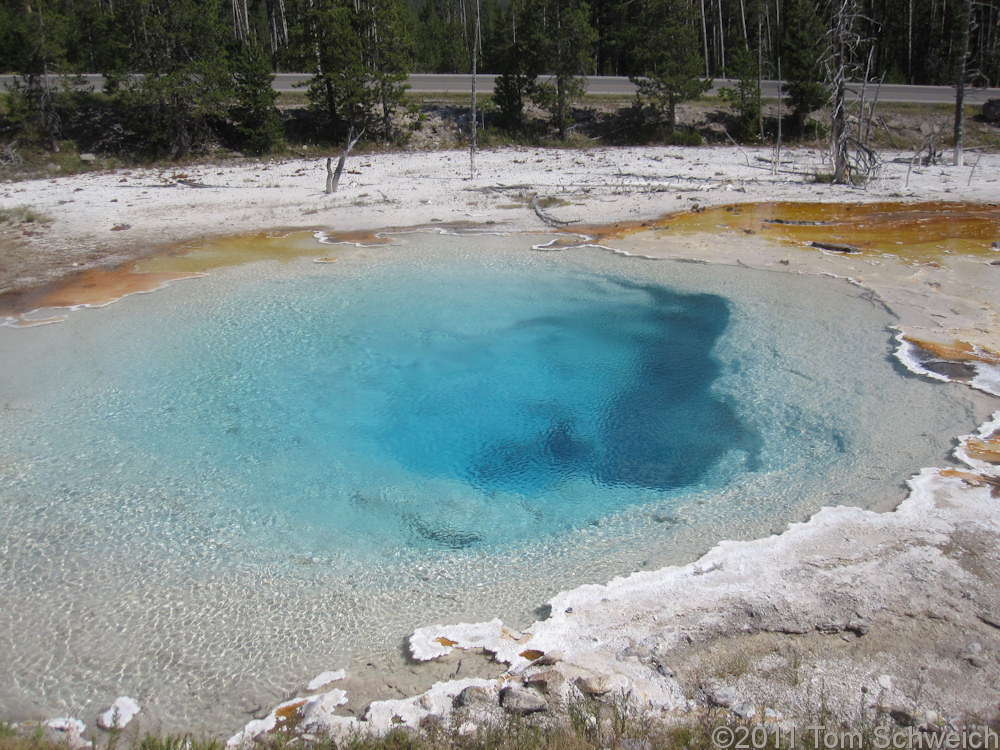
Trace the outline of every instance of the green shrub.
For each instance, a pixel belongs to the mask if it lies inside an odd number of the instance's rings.
[[[38,223],[40,224],[52,222],[51,218],[43,214],[28,206],[16,206],[11,208],[0,208],[0,223],[8,222],[21,223]]]

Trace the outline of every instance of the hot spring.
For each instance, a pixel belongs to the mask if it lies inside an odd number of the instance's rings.
[[[556,591],[640,569],[689,562],[721,539],[764,536],[831,504],[889,507],[905,495],[904,480],[922,466],[947,462],[951,436],[969,431],[984,413],[967,389],[911,377],[892,358],[892,314],[863,291],[841,280],[621,256],[594,247],[536,253],[530,238],[404,234],[387,247],[337,248],[334,263],[260,261],[238,265],[101,308],[76,310],[61,324],[0,331],[0,522],[4,530],[0,563],[0,704],[11,719],[68,713],[88,719],[121,693],[136,697],[167,729],[227,731],[242,725],[253,708],[272,705],[321,670],[340,668],[387,682],[406,667],[401,644],[415,626],[495,618],[525,625]]]

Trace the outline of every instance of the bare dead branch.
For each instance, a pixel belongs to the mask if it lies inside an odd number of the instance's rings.
[[[349,129],[344,149],[340,156],[335,170],[331,170],[332,158],[328,157],[326,162],[327,176],[325,193],[331,194],[336,192],[344,169],[347,156],[364,134],[364,128],[355,138],[353,125]]]
[[[723,126],[723,131],[726,136],[745,158],[748,167],[751,167],[749,156],[732,137],[728,132],[728,130]]]
[[[538,194],[536,193],[532,195],[531,202],[532,207],[537,216],[546,224],[555,227],[564,227],[578,222],[574,221],[565,221],[557,219],[549,214],[540,206]]]

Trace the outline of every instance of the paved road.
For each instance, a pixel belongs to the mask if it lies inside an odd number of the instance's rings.
[[[884,84],[878,92],[878,100],[885,103],[900,103],[941,104],[954,102],[954,88],[949,86],[911,86],[896,84]],[[414,74],[409,77],[411,91],[418,93],[464,93],[470,91],[471,76],[467,74]],[[587,79],[587,89],[590,94],[628,96],[634,94],[635,86],[627,77],[607,76],[594,76]],[[284,73],[276,75],[273,86],[279,92],[303,91],[302,87],[295,85],[307,81],[309,76],[305,74]],[[1000,88],[970,89],[966,95],[966,104],[983,104],[987,99],[1000,99]],[[762,81],[762,93],[765,98],[778,98],[778,83],[774,81]],[[477,85],[480,91],[485,92],[492,90],[495,76],[490,75],[480,75]],[[103,84],[103,76],[88,73],[85,77],[89,85],[99,89]],[[723,86],[732,85],[732,81],[718,80],[711,93]],[[848,90],[857,96],[861,89],[860,84],[852,84]],[[5,85],[12,80],[13,76],[0,76],[0,84]],[[869,97],[874,96],[874,87],[870,85],[865,93]]]
[[[879,101],[889,103],[953,103],[955,96],[953,86],[910,86],[898,84],[884,84],[878,92]],[[464,93],[470,91],[471,76],[467,74],[414,74],[409,77],[410,90],[416,93]],[[613,76],[593,76],[587,78],[587,90],[589,94],[630,96],[635,93],[635,86],[627,77]],[[295,87],[295,83],[307,80],[308,76],[301,74],[280,74],[275,77],[274,86],[277,91],[287,92],[301,90]],[[1000,98],[1000,88],[968,90],[965,101],[970,104],[981,104],[988,99]],[[778,81],[762,81],[762,93],[765,98],[777,99],[778,93]],[[479,90],[485,92],[493,90],[495,75],[480,75],[477,84]],[[733,81],[719,80],[710,92],[715,94],[720,87],[734,85]],[[861,85],[853,84],[848,92],[860,95]],[[870,99],[874,94],[874,86],[867,86],[866,94]]]
[[[877,93],[879,101],[889,103],[953,103],[955,97],[954,88],[949,86],[911,86],[896,84],[884,84]],[[416,74],[410,76],[411,90],[418,93],[450,93],[469,92],[471,75],[440,75]],[[630,96],[635,93],[636,87],[627,77],[609,76],[593,76],[587,78],[587,90],[589,94]],[[968,90],[965,101],[970,104],[981,104],[988,99],[1000,98],[1000,88]],[[762,84],[762,95],[766,98],[777,99],[779,85],[778,81],[764,80]],[[482,91],[492,90],[494,76],[479,76],[478,86]],[[735,82],[722,79],[708,92],[714,94],[722,87],[733,87]],[[860,96],[861,88],[860,83],[849,86],[849,95]],[[865,94],[870,98],[875,95],[875,87],[868,85]],[[276,87],[287,84],[276,79]],[[288,75],[290,81],[294,76]]]

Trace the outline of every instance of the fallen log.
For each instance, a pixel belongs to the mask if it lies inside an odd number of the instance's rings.
[[[553,217],[542,209],[539,202],[538,193],[532,195],[531,204],[536,214],[542,221],[551,226],[556,227],[564,227],[578,222],[574,221],[564,221]]]
[[[839,243],[830,243],[818,241],[811,241],[808,244],[815,248],[843,254],[860,254],[862,249],[854,245]]]

